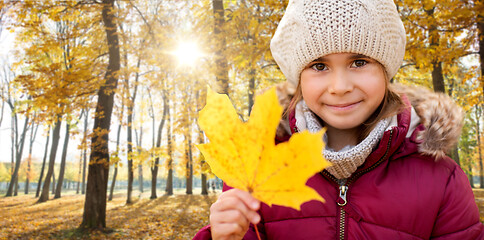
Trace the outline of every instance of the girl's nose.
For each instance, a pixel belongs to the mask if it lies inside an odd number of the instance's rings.
[[[351,78],[350,74],[343,70],[339,70],[341,71],[334,71],[332,75],[330,80],[330,84],[328,89],[331,94],[342,95],[352,91],[354,87]]]

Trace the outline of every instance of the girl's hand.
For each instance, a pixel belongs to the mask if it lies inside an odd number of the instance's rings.
[[[242,239],[248,230],[250,223],[256,224],[260,222],[260,217],[257,211],[260,206],[260,201],[251,196],[249,193],[238,189],[230,189],[229,191],[223,192],[215,203],[210,207],[210,215],[211,235],[214,240],[237,240]]]

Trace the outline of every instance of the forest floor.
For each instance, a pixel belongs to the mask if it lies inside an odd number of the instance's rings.
[[[480,215],[480,219],[484,224],[484,189],[479,189],[475,188],[477,189],[472,189],[474,190],[474,194],[476,202],[479,208]]]
[[[111,231],[102,233],[98,231],[83,233],[76,230],[82,220],[84,195],[66,195],[59,199],[54,199],[45,203],[37,204],[33,195],[26,195],[14,197],[0,197],[0,239],[165,239],[169,240],[180,239],[191,239],[199,229],[208,223],[209,206],[217,199],[218,193],[210,193],[207,197],[198,194],[190,195],[185,195],[183,191],[179,190],[172,196],[162,196],[150,201],[149,195],[145,194],[135,200],[134,204],[126,205],[125,193],[115,194],[113,200],[107,203],[107,215],[106,222]],[[476,200],[480,210],[481,220],[484,223],[484,189],[474,189]]]
[[[107,213],[106,221],[107,227],[111,229],[109,233],[96,231],[85,233],[80,232],[76,229],[82,221],[84,195],[66,195],[59,199],[53,199],[44,203],[36,204],[37,199],[32,195],[26,195],[14,197],[0,197],[0,239],[165,239],[169,240],[180,239],[191,239],[199,229],[208,224],[209,209],[211,204],[216,200],[218,195],[214,193],[204,196],[198,194],[190,195],[185,195],[184,191],[177,191],[171,196],[161,196],[153,200],[149,199],[150,195],[144,195],[140,198],[133,198],[135,202],[127,206],[125,193],[114,194],[113,200],[107,203]]]

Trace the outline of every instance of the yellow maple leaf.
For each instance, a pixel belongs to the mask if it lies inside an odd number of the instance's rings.
[[[240,120],[229,99],[226,95],[216,93],[208,88],[206,105],[199,113],[199,125],[205,133],[210,142],[206,144],[202,144],[197,146],[203,154],[213,173],[223,180],[228,186],[247,191],[259,200],[269,205],[273,204],[290,207],[299,210],[302,203],[312,200],[318,200],[324,202],[323,198],[313,189],[305,185],[308,179],[330,165],[322,155],[323,144],[322,140],[323,130],[315,134],[306,131],[294,134],[289,141],[275,145],[275,135],[283,110],[279,104],[274,87],[272,89],[257,97],[249,121],[245,123]]]

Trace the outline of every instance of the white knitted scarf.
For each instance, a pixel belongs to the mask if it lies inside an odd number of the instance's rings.
[[[365,160],[377,145],[382,137],[385,130],[389,125],[389,119],[382,119],[375,127],[365,139],[355,146],[348,145],[339,151],[336,151],[326,146],[322,153],[326,159],[333,165],[327,168],[328,172],[338,179],[345,179],[355,172],[357,168],[363,164]],[[306,103],[302,99],[296,106],[296,112],[295,116],[296,120],[296,125],[300,132],[307,129],[310,132],[318,132],[323,127],[318,120],[317,116],[307,107]],[[327,137],[325,133],[323,140],[327,144]]]

